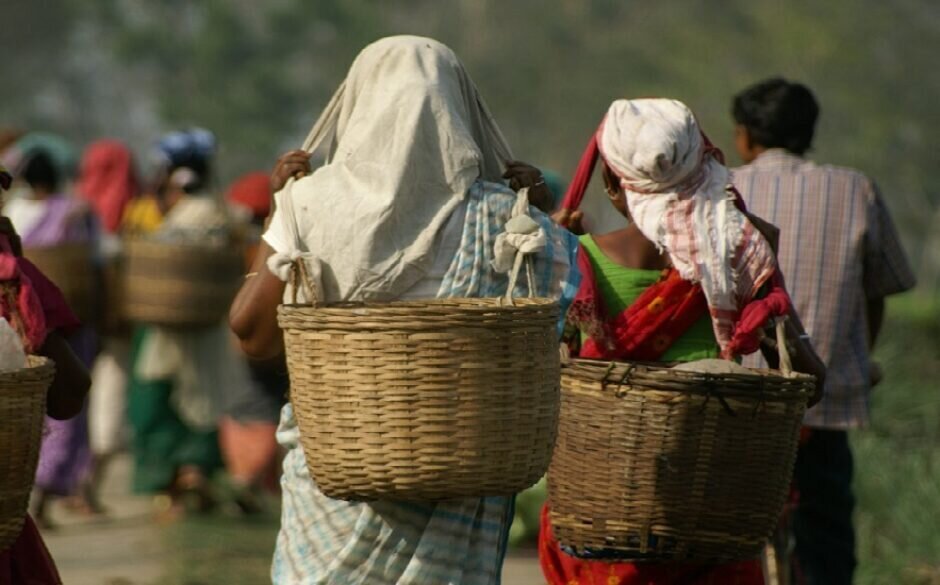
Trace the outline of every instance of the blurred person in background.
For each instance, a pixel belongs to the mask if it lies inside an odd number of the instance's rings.
[[[852,487],[853,461],[847,431],[869,423],[871,389],[881,375],[869,357],[883,321],[886,297],[913,288],[915,280],[887,208],[874,182],[854,169],[813,163],[804,156],[811,148],[819,110],[817,101],[807,86],[774,77],[747,88],[733,98],[732,114],[735,122],[736,148],[746,165],[733,170],[734,182],[752,212],[780,227],[779,260],[796,307],[812,343],[828,367],[824,399],[807,413],[794,476],[794,490],[798,495],[791,521],[796,548],[792,568],[796,582],[811,585],[843,585],[851,583],[856,564],[852,514],[855,503]],[[757,357],[748,365],[761,366]]]
[[[0,277],[5,289],[0,298],[0,316],[13,326],[25,353],[45,356],[55,363],[55,376],[47,392],[46,408],[47,420],[65,421],[71,417],[82,417],[84,401],[90,382],[87,370],[66,340],[66,336],[81,325],[69,308],[61,292],[33,264],[23,257],[20,237],[7,217],[0,217]],[[19,534],[10,546],[0,551],[0,585],[61,585],[61,580],[56,567],[31,516],[27,514]],[[0,193],[10,188],[13,177],[0,165]]]
[[[118,298],[112,294],[116,290],[117,264],[121,250],[120,229],[126,208],[139,194],[139,182],[131,151],[124,143],[116,140],[101,140],[88,145],[83,154],[75,191],[92,206],[102,229],[100,247],[104,270],[104,313],[99,320],[102,346],[92,371],[93,386],[89,401],[89,432],[91,449],[95,458],[94,472],[86,483],[86,498],[100,508],[97,495],[100,483],[112,458],[124,445],[126,418],[126,402],[129,338],[120,328],[118,321]]]
[[[262,492],[277,493],[280,463],[279,450],[275,436],[281,408],[285,404],[289,383],[284,356],[280,355],[270,360],[248,363],[252,383],[238,386],[225,394],[223,401],[223,416],[220,423],[220,440],[226,467],[235,490],[235,501],[243,513],[255,513],[262,509],[259,496]],[[245,174],[232,184],[226,194],[226,200],[234,215],[243,222],[248,244],[246,248],[246,271],[252,266],[260,244],[265,221],[270,212],[271,200],[270,174],[265,172]]]
[[[218,392],[229,391],[232,384],[228,376],[239,365],[227,359],[231,353],[223,323],[216,328],[177,331],[155,326],[139,326],[133,334],[130,355],[131,370],[128,391],[128,412],[132,430],[132,450],[135,466],[133,484],[135,492],[154,494],[158,514],[165,519],[174,519],[188,512],[203,512],[213,509],[216,502],[209,478],[223,466],[218,441]],[[157,151],[160,162],[152,194],[133,201],[125,212],[122,228],[126,234],[169,240],[208,238],[225,223],[210,192],[211,162],[215,152],[215,137],[205,129],[170,133],[158,142]]]
[[[63,149],[61,139],[47,141],[44,135],[27,135],[11,148],[9,153],[16,162],[20,181],[17,197],[6,203],[3,211],[19,234],[23,248],[42,248],[67,244],[86,245],[96,250],[98,241],[97,222],[86,204],[63,191],[62,185],[66,182],[70,157]],[[92,473],[93,460],[89,445],[87,411],[65,421],[48,419],[36,477],[33,515],[39,525],[50,525],[47,513],[49,503],[53,497],[76,497],[69,500],[75,510],[85,513],[97,513],[95,502],[81,489]],[[70,346],[86,367],[91,368],[97,349],[97,337],[92,324],[86,322],[68,337]],[[96,271],[89,255],[89,265],[73,267],[78,271]]]

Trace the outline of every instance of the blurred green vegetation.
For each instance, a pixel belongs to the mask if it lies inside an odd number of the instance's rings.
[[[940,507],[940,380],[940,302],[919,300],[915,297],[905,296],[889,303],[889,317],[875,356],[884,365],[885,381],[874,390],[872,423],[869,428],[852,432],[852,439],[856,460],[858,555],[861,563],[857,583],[861,585],[878,585],[888,583],[907,583],[915,585],[934,585],[940,582],[940,533],[937,529]]]
[[[221,177],[225,181],[247,168],[268,167],[278,151],[298,144],[357,52],[365,43],[385,35],[403,33],[431,35],[452,46],[469,67],[519,156],[569,174],[587,138],[613,97],[662,95],[683,99],[696,110],[712,137],[727,150],[731,149],[730,97],[743,86],[776,73],[806,82],[816,91],[823,107],[815,156],[827,162],[857,166],[877,178],[912,244],[927,230],[925,206],[939,203],[940,158],[931,136],[940,125],[940,70],[933,65],[940,45],[940,5],[934,0],[827,0],[751,0],[647,2],[612,0],[225,0],[34,0],[5,7],[0,67],[8,81],[0,95],[0,124],[58,130],[81,143],[104,133],[126,137],[143,149],[159,130],[198,123],[218,132],[222,142]]]

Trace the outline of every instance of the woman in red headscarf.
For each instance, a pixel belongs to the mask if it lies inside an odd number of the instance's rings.
[[[577,208],[585,192],[596,162],[600,161],[607,194],[615,210],[629,220],[627,227],[604,235],[582,235],[579,256],[582,284],[567,317],[579,330],[577,344],[580,358],[649,361],[686,361],[722,357],[729,359],[758,350],[764,329],[773,317],[793,314],[771,246],[761,231],[766,225],[745,213],[729,182],[720,153],[705,139],[688,107],[673,100],[619,100],[613,103],[588,147],[556,220],[572,227],[578,218]],[[608,562],[617,558],[608,551],[588,551],[587,559],[568,555],[553,537],[548,503],[544,509],[538,549],[544,574],[551,585],[602,583],[606,585],[760,585],[764,579],[757,559],[718,565],[705,564]],[[794,367],[823,377],[825,368],[801,337],[797,320],[791,320],[788,337],[797,349]]]
[[[129,357],[129,339],[120,332],[117,308],[118,300],[107,294],[117,290],[115,263],[121,249],[119,234],[124,213],[128,206],[140,193],[140,184],[131,151],[122,141],[107,139],[91,143],[83,153],[76,188],[77,193],[90,204],[102,228],[100,249],[104,266],[105,300],[101,322],[101,347],[92,371],[93,386],[89,402],[89,441],[95,461],[90,476],[82,483],[83,499],[92,510],[100,510],[97,496],[98,488],[113,457],[123,446],[126,423],[126,409],[127,373]]]

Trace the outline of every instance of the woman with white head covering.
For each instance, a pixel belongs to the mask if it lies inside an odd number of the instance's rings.
[[[277,204],[257,260],[231,311],[231,323],[246,352],[260,358],[275,356],[284,348],[275,313],[284,293],[288,266],[299,259],[305,262],[326,301],[498,296],[506,291],[509,277],[493,268],[505,269],[505,253],[517,244],[501,233],[521,199],[499,181],[510,151],[469,76],[451,50],[434,40],[416,37],[390,37],[364,48],[312,131],[304,150],[283,156],[271,178]],[[416,584],[498,584],[511,513],[510,498],[476,498],[443,503],[347,502],[328,499],[318,490],[307,470],[290,404],[283,410],[278,439],[289,450],[284,463],[282,523],[272,571],[274,583]],[[536,253],[533,274],[538,294],[570,300],[576,287],[575,239],[522,199],[521,205],[538,224],[541,249]],[[308,155],[325,139],[330,139],[327,163],[308,176],[288,181],[288,177],[309,172]],[[525,295],[527,287],[519,283],[517,292]]]
[[[615,100],[591,140],[557,218],[568,224],[583,197],[595,166],[600,159],[607,193],[615,210],[631,222],[626,228],[600,236],[582,235],[578,263],[583,279],[567,318],[580,329],[578,357],[590,359],[677,362],[723,357],[729,360],[757,350],[764,331],[773,317],[792,315],[787,338],[796,348],[794,369],[824,376],[824,367],[801,337],[802,330],[792,312],[771,245],[757,226],[769,232],[760,220],[747,215],[737,197],[719,151],[706,139],[689,108],[680,102],[666,99]],[[567,553],[553,537],[548,507],[544,509],[539,546],[541,566],[550,585],[602,582],[606,585],[707,585],[714,584],[759,585],[764,581],[757,560],[719,565],[701,565],[618,562],[617,552],[605,550],[579,551],[580,558]],[[601,467],[584,475],[585,485],[622,480]]]

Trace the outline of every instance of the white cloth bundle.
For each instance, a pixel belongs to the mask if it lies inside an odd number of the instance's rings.
[[[327,136],[333,135],[326,163],[309,176],[290,182],[276,197],[277,209],[265,239],[279,255],[269,265],[279,270],[300,252],[322,263],[322,300],[329,302],[341,300],[387,300],[399,297],[427,273],[434,259],[435,240],[476,179],[500,181],[503,159],[511,158],[509,148],[461,63],[449,48],[431,39],[415,37],[391,37],[374,43],[362,51],[305,142],[304,148],[312,153]]]

